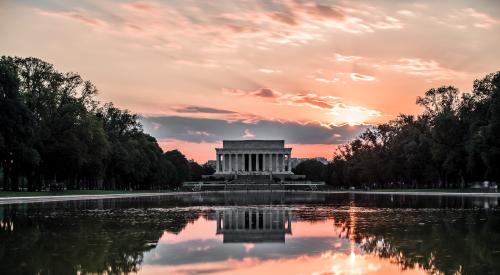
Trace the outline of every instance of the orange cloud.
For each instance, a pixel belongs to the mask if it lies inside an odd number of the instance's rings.
[[[352,80],[357,81],[371,81],[375,80],[375,77],[373,76],[367,75],[356,73],[351,73],[350,76]]]

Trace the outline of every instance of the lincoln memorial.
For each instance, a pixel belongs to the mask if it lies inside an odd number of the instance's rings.
[[[216,170],[215,175],[278,175],[294,174],[291,171],[291,154],[292,148],[285,148],[285,140],[223,140],[223,148],[216,148]]]

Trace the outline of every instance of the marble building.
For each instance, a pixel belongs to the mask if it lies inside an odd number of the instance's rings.
[[[292,175],[291,154],[292,148],[285,148],[285,140],[223,140],[223,148],[216,148],[216,170],[215,175],[223,176],[226,175]]]
[[[216,148],[215,171],[216,174],[260,175],[279,174],[292,174],[291,158],[292,148],[285,148],[285,140],[224,140],[222,143],[222,148]]]

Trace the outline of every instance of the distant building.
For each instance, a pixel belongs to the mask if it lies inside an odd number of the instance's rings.
[[[291,156],[292,148],[286,148],[284,140],[224,140],[222,148],[216,148],[216,160],[214,162],[215,173],[212,175],[205,175],[201,178],[208,179],[216,179],[233,180],[232,183],[237,183],[236,178],[242,182],[247,181],[257,183],[270,183],[276,179],[285,180],[292,180],[305,179],[305,175],[296,175],[291,171],[292,167]]]
[[[216,168],[216,161],[214,160],[208,160],[205,165],[212,167],[215,171]]]

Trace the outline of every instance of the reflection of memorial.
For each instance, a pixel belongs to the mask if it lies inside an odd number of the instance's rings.
[[[217,219],[217,234],[223,234],[223,243],[249,243],[272,242],[285,242],[285,234],[291,234],[291,214],[290,210],[273,208],[228,208],[221,211],[217,211],[216,215]]]

